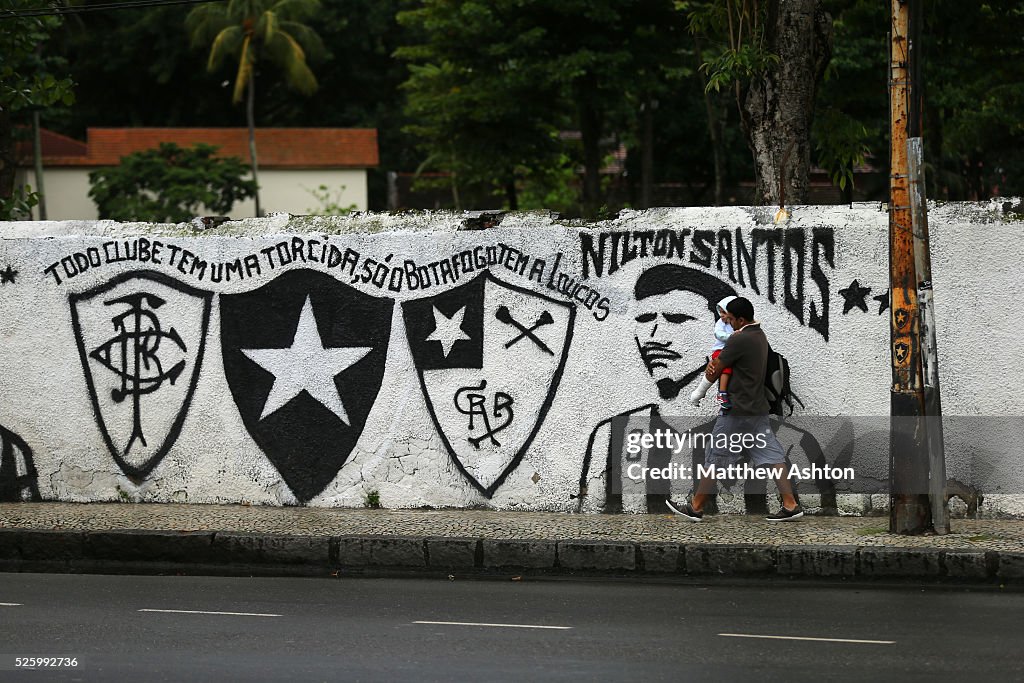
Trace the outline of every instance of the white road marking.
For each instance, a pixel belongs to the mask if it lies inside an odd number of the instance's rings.
[[[14,603],[0,602],[0,606],[22,606],[22,604],[20,603]]]
[[[243,613],[237,612],[215,611],[187,610],[161,609],[138,609],[139,612],[173,613],[184,614],[199,614],[220,615],[243,616],[266,617],[280,617],[280,614],[254,613]]]
[[[564,630],[569,630],[573,628],[568,626],[528,625],[520,624],[485,623],[469,622],[431,621],[414,621],[413,624],[440,625],[471,626],[486,627],[520,628],[533,629]]]
[[[769,635],[723,633],[719,633],[718,636],[745,638],[771,639],[822,642],[829,642],[883,645],[894,644],[897,641],[830,638]]]

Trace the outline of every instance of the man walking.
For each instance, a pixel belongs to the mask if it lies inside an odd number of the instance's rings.
[[[732,368],[732,376],[729,385],[730,408],[724,406],[716,422],[705,452],[705,464],[719,469],[734,465],[746,450],[753,468],[767,467],[773,469],[772,476],[782,497],[783,505],[780,511],[766,517],[770,521],[790,521],[802,517],[804,512],[795,499],[792,482],[785,470],[785,453],[771,429],[769,418],[769,405],[765,396],[764,385],[769,347],[768,341],[758,322],[754,320],[754,310],[750,300],[740,297],[729,302],[727,309],[733,320],[734,333],[730,336],[719,356],[708,365],[705,376],[712,383],[718,380],[724,368]],[[701,522],[703,505],[715,488],[714,479],[701,478],[690,502],[684,504],[668,501],[667,505],[674,512],[694,522]]]

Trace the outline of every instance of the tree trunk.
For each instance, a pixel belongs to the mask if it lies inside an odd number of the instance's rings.
[[[256,185],[256,189],[254,194],[255,210],[256,217],[261,217],[262,215],[260,200],[258,178],[258,165],[256,144],[255,137],[255,118],[254,114],[255,98],[255,81],[256,75],[254,70],[249,77],[247,92],[247,104],[246,108],[248,129],[249,133],[249,147],[253,180]]]
[[[721,127],[721,118],[718,113],[718,108],[712,99],[712,95],[707,91],[707,83],[702,76],[699,82],[701,82],[707,118],[708,130],[712,148],[714,171],[714,202],[715,206],[723,205],[724,181],[724,146],[722,142]],[[695,33],[694,40],[696,57],[699,65],[704,63],[701,44],[699,38]]]
[[[773,0],[770,4],[765,28],[766,34],[765,49],[780,58],[778,63],[752,81],[743,103],[743,110],[746,117],[748,141],[754,158],[756,177],[755,202],[776,205],[805,203],[808,197],[811,147],[810,135],[816,89],[831,56],[832,46],[832,21],[818,0]]]
[[[653,113],[654,103],[653,99],[648,96],[643,104],[642,129],[641,185],[640,208],[651,208],[653,203],[654,167],[654,117]]]
[[[43,166],[42,159],[41,131],[40,122],[40,113],[37,108],[33,113],[33,153],[35,186],[34,190],[39,194],[38,213],[39,220],[47,220],[47,213]]]
[[[588,75],[579,82],[577,88],[577,101],[579,109],[581,139],[583,150],[584,176],[583,183],[583,212],[585,217],[592,218],[596,216],[601,202],[600,177],[601,159],[600,143],[602,131],[602,123],[599,109],[591,104],[592,100],[597,97],[597,88],[593,77]]]
[[[13,195],[15,179],[16,165],[13,123],[7,111],[0,107],[0,198],[9,198]]]
[[[505,184],[505,192],[510,211],[517,211],[519,207],[518,200],[515,176],[514,172],[509,171]]]

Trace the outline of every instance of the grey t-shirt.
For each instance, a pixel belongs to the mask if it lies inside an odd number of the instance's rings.
[[[732,368],[732,372],[727,388],[732,405],[731,414],[738,415],[768,415],[770,407],[766,397],[764,384],[769,346],[766,336],[758,323],[752,323],[733,333],[728,339],[718,359],[722,366]]]

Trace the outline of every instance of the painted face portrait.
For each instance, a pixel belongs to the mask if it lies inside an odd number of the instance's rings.
[[[711,275],[684,266],[665,264],[649,269],[638,278],[635,290],[637,302],[635,320],[635,339],[641,359],[657,386],[662,399],[674,399],[683,388],[692,382],[702,373],[713,342],[713,327],[716,320],[715,303],[726,296],[736,295],[732,287]]]

